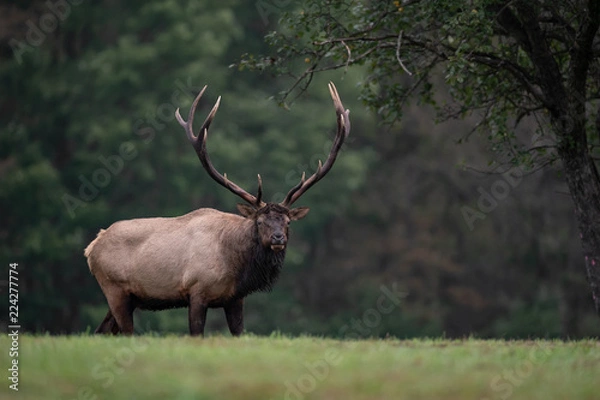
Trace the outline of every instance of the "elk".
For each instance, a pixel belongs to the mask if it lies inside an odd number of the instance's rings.
[[[334,83],[328,83],[337,116],[337,132],[330,152],[324,164],[320,160],[316,172],[306,180],[305,172],[296,186],[292,187],[281,203],[263,202],[262,197],[262,181],[259,174],[257,196],[252,195],[217,171],[211,162],[206,147],[208,130],[218,109],[221,97],[216,102],[196,137],[192,126],[197,106],[206,89],[206,85],[196,97],[189,111],[188,120],[183,120],[178,108],[175,114],[177,120],[184,129],[203,167],[211,178],[248,203],[236,205],[240,215],[224,212],[209,208],[201,208],[179,217],[167,218],[143,218],[119,221],[99,233],[84,251],[91,273],[96,279],[108,303],[109,311],[95,333],[133,334],[133,312],[136,308],[151,310],[188,307],[189,330],[191,335],[203,335],[208,308],[223,308],[231,335],[238,336],[243,332],[243,305],[245,296],[257,291],[269,291],[277,280],[285,258],[289,223],[304,218],[310,210],[306,207],[290,208],[304,193],[330,171],[344,142],[350,131],[349,111],[344,108]]]

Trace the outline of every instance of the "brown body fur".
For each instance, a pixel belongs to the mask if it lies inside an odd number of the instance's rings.
[[[84,251],[91,272],[97,280],[108,301],[110,310],[97,332],[117,332],[132,333],[133,325],[131,314],[135,308],[158,310],[169,308],[190,306],[190,330],[192,334],[202,334],[207,307],[224,307],[228,320],[238,318],[240,325],[244,297],[253,291],[270,289],[278,275],[284,260],[285,250],[275,252],[261,243],[255,219],[204,208],[173,218],[148,218],[120,221],[99,232],[98,236]],[[239,334],[244,327],[230,324],[232,334]],[[236,309],[241,315],[229,315],[228,309]]]
[[[195,134],[192,126],[196,108],[206,88],[202,89],[193,102],[186,121],[182,118],[178,108],[175,115],[195,150],[202,165],[210,177],[249,204],[238,205],[241,216],[204,208],[176,218],[150,218],[121,221],[100,232],[84,251],[91,271],[96,278],[108,301],[109,311],[96,332],[133,334],[133,310],[137,308],[157,310],[168,308],[189,306],[189,331],[193,335],[203,334],[207,307],[223,307],[231,333],[238,336],[243,330],[243,298],[254,291],[269,290],[277,278],[283,264],[288,237],[288,223],[301,219],[310,211],[305,207],[289,209],[306,191],[326,175],[335,162],[337,155],[350,131],[349,110],[345,110],[334,84],[330,83],[328,87],[333,100],[337,118],[337,133],[330,152],[324,163],[319,162],[317,171],[307,178],[303,172],[300,182],[290,190],[280,204],[262,202],[262,180],[259,174],[257,195],[253,196],[218,172],[211,163],[206,152],[206,141],[208,130],[220,104],[220,96],[203,124],[199,136]]]

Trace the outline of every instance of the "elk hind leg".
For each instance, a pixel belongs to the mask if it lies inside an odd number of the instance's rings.
[[[118,334],[120,331],[119,327],[114,317],[109,309],[103,321],[97,328],[94,333],[97,334],[106,334],[111,333],[114,335]]]
[[[128,293],[120,289],[109,290],[106,296],[109,304],[110,312],[114,318],[118,327],[119,331],[125,335],[132,335],[134,330],[133,321],[133,312],[134,308],[131,297]]]

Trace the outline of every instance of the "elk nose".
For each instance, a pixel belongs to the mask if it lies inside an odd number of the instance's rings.
[[[274,243],[284,243],[285,239],[285,237],[283,233],[274,233],[271,238]]]

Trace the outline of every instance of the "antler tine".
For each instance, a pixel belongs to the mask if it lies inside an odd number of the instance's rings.
[[[204,93],[207,88],[207,85],[205,85],[193,102],[188,115],[188,122],[184,121],[180,114],[180,110],[181,109],[177,108],[175,114],[176,118],[179,123],[184,129],[189,139],[193,144],[197,141],[197,137],[193,134],[193,123],[195,111],[200,100]],[[220,96],[217,102],[220,103]],[[218,104],[217,104],[214,105],[218,108]]]
[[[193,130],[193,122],[197,106],[207,87],[205,85],[193,102],[188,115],[188,121],[184,121],[180,114],[179,107],[175,113],[176,119],[184,129],[198,156],[204,168],[207,172],[215,181],[255,207],[262,207],[264,204],[260,199],[262,195],[262,183],[259,175],[259,190],[258,197],[253,196],[236,184],[228,179],[226,174],[222,175],[215,169],[210,160],[206,147],[208,129],[215,116],[220,104],[221,97],[219,96],[215,104],[206,118],[200,130],[200,134],[195,136]]]
[[[290,190],[283,202],[281,204],[287,207],[290,207],[288,206],[292,204],[290,202],[289,204],[289,199],[302,187],[305,182],[306,173],[304,172],[303,171],[300,182]],[[319,166],[321,166],[321,162],[319,159]]]
[[[255,203],[257,207],[260,207],[263,203],[261,199],[262,197],[262,179],[260,175],[261,174],[257,174],[258,182],[257,194]]]
[[[338,118],[338,133],[341,128],[344,128],[344,126],[340,127],[339,124],[346,124],[344,134],[344,140],[346,136],[347,137],[350,131],[350,127],[349,110],[345,110],[338,92],[332,81],[328,85],[331,97],[332,97]]]
[[[337,118],[337,131],[332,148],[328,157],[323,165],[319,159],[319,164],[316,172],[307,179],[305,179],[305,174],[303,173],[300,183],[292,188],[285,197],[284,201],[280,203],[282,206],[289,207],[311,187],[326,175],[332,167],[335,162],[338,153],[345,139],[349,134],[351,126],[350,127],[349,110],[344,109],[340,97],[334,84],[331,81],[328,86],[335,107]]]

